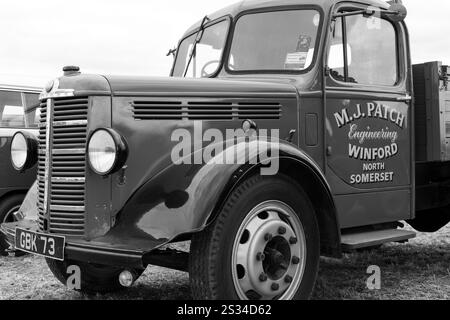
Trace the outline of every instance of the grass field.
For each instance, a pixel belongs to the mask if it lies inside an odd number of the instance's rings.
[[[316,287],[312,298],[319,300],[324,299],[332,300],[351,299],[437,299],[446,300],[450,299],[450,226],[435,234],[418,234],[418,237],[407,244],[389,244],[375,251],[370,251],[345,255],[342,260],[322,259]],[[4,258],[0,256],[0,299],[147,299],[191,299],[189,288],[189,279],[187,274],[180,272],[154,267],[149,267],[144,274],[131,289],[110,295],[89,296],[68,290],[53,277],[42,258],[29,256],[18,258],[10,257]],[[369,275],[365,272],[370,265],[378,265],[381,269],[381,290],[370,291],[366,286],[366,281]]]

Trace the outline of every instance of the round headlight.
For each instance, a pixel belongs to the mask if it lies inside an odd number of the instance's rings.
[[[92,134],[88,144],[88,157],[91,168],[99,175],[107,175],[121,168],[126,159],[126,149],[125,144],[121,136],[111,129],[99,129]]]
[[[13,166],[16,170],[21,171],[25,168],[25,165],[27,161],[28,155],[28,146],[26,138],[23,133],[19,132],[14,135],[14,136],[11,143],[11,159]]]

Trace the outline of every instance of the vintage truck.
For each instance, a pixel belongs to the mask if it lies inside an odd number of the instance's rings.
[[[38,132],[37,122],[39,115],[39,95],[43,89],[34,87],[11,85],[0,85],[0,223],[17,221],[21,219],[21,216],[17,214],[26,194],[33,183],[36,179],[36,165],[32,170],[28,170],[24,175],[16,171],[11,162],[10,151],[10,146],[13,136],[20,131],[26,131],[37,136]],[[9,246],[2,235],[0,235],[0,256],[8,255],[7,250]]]
[[[313,291],[321,255],[339,259],[344,251],[374,247],[391,242],[406,242],[416,234],[403,226],[405,220],[418,231],[435,232],[450,222],[450,103],[447,68],[436,62],[412,66],[407,27],[405,23],[406,9],[401,3],[372,0],[349,1],[333,0],[244,1],[207,16],[187,31],[177,47],[171,78],[108,76],[81,74],[79,67],[65,67],[63,76],[49,83],[41,96],[40,136],[38,140],[24,133],[16,134],[11,149],[14,166],[24,172],[38,162],[37,187],[21,210],[28,219],[0,226],[12,247],[46,257],[51,272],[64,284],[71,275],[70,266],[79,266],[81,273],[81,292],[105,292],[131,286],[149,264],[189,271],[193,298],[201,299],[307,299]],[[190,252],[174,249],[170,244],[190,240]]]

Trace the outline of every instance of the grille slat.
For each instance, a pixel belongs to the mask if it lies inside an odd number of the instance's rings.
[[[80,120],[86,116],[84,115],[60,115],[62,116],[57,116],[59,117],[59,121],[65,121],[76,120]],[[55,116],[57,115],[56,113]]]
[[[52,226],[50,230],[51,235],[52,234],[61,235],[63,234],[67,236],[75,237],[79,236],[80,233],[84,233],[84,231],[80,230],[75,230],[71,228],[60,228],[53,226]]]
[[[133,115],[135,120],[239,120],[243,119],[264,120],[277,120],[281,118],[282,114],[282,105],[277,102],[228,102],[206,101],[193,101],[176,100],[172,101],[134,101],[132,104]]]
[[[45,154],[46,144],[47,102],[42,102],[40,106],[41,110],[39,122],[40,126],[39,133],[38,182],[38,224],[40,229],[51,233],[73,237],[79,237],[84,236],[85,228],[85,180],[86,160],[87,126],[89,99],[85,97],[79,98],[57,98],[52,101],[53,106],[51,124],[51,143],[52,147],[49,167],[51,180],[49,184],[48,215],[44,212],[45,164],[46,158]]]
[[[84,215],[77,214],[71,213],[65,213],[59,212],[61,213],[56,212],[52,215],[52,219],[65,219],[69,218],[74,219],[84,219]]]
[[[81,145],[85,145],[85,142],[80,142],[78,143],[54,143],[54,149],[60,149],[79,148],[83,146]]]

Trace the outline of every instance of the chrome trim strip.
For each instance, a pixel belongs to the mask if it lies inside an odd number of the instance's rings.
[[[83,183],[85,182],[85,178],[83,177],[52,177],[52,182],[57,183],[65,183],[63,182],[70,183]]]
[[[88,125],[86,124],[88,124],[87,120],[74,120],[70,121],[57,121],[53,122],[53,126],[56,127],[74,126]]]
[[[27,132],[32,134],[36,136],[37,137],[39,133],[40,132],[36,129],[24,128],[0,128],[0,137],[10,137],[14,136],[17,132]]]
[[[55,205],[51,205],[50,208],[53,211],[65,211],[74,212],[72,211],[79,212],[83,212],[85,211],[85,207],[83,206],[73,206]]]
[[[61,97],[70,97],[74,96],[74,89],[59,89],[59,85],[60,85],[59,79],[55,79],[52,83],[52,88],[45,88],[40,95],[39,98],[40,101]],[[51,91],[46,91],[46,90],[50,90]]]
[[[40,97],[38,98],[41,100],[52,99],[64,97],[73,97],[75,96],[74,92],[76,92],[72,89],[58,89],[58,90],[48,93],[41,93]]]
[[[44,152],[45,154],[45,160],[44,183],[44,203],[43,205],[44,215],[48,215],[49,190],[50,162],[51,153],[50,149],[50,140],[51,142],[50,136],[51,132],[52,114],[52,103],[51,99],[48,99],[47,102],[46,125],[46,147]]]
[[[76,154],[85,154],[86,152],[86,150],[84,149],[53,149],[52,152],[53,155],[59,155]]]
[[[59,85],[60,85],[59,79],[55,79],[53,82],[53,87],[50,92],[46,92],[45,90],[40,94],[39,98],[41,101],[44,100],[57,98],[62,97],[73,97],[74,95],[75,90],[73,89],[59,89]]]

